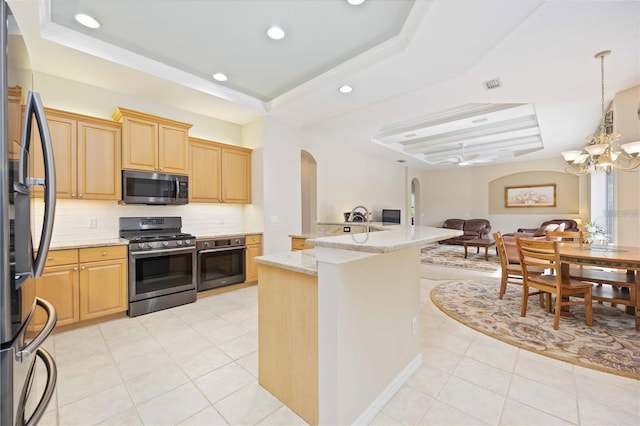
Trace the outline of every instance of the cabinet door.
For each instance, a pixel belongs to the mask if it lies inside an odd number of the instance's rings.
[[[55,165],[56,183],[56,193],[58,198],[77,198],[76,165],[77,136],[76,131],[76,120],[67,117],[59,116],[51,113],[47,113],[47,120],[53,147]],[[44,169],[43,156],[40,139],[37,133],[37,126],[33,126],[30,147],[30,159],[31,169],[29,175],[38,178],[44,178]],[[32,187],[34,196],[42,196],[44,190],[40,187]]]
[[[36,292],[37,296],[52,303],[56,310],[57,316],[57,326],[65,326],[79,321],[79,315],[78,296],[79,288],[78,267],[77,263],[72,265],[68,265],[49,267],[45,268],[42,276],[36,279]],[[35,310],[34,324],[34,328],[37,329],[44,325],[46,318],[45,312],[41,309]]]
[[[190,176],[189,189],[190,201],[203,202],[221,202],[221,171],[220,167],[221,155],[221,148],[217,145],[208,143],[190,142]]]
[[[86,320],[126,311],[127,307],[127,290],[126,286],[127,278],[127,260],[124,259],[106,261],[85,263],[80,265],[80,320]]]
[[[21,87],[10,87],[8,90],[8,108],[7,112],[8,118],[8,154],[10,160],[16,160],[20,158],[20,142],[21,136],[22,116],[21,93]]]
[[[162,172],[167,173],[188,174],[188,130],[160,124],[159,127],[159,167]]]
[[[127,169],[150,171],[157,171],[158,167],[158,153],[157,149],[158,145],[158,124],[154,122],[134,118],[124,117],[122,124],[122,168]]]
[[[78,121],[78,157],[77,161],[78,199],[120,200],[121,191],[121,157],[120,150],[121,133],[119,125],[108,126],[90,122]]]
[[[246,273],[245,282],[254,282],[258,280],[258,266],[254,259],[256,257],[262,254],[262,245],[247,245],[246,252]]]
[[[251,151],[222,148],[222,196],[223,202],[232,203],[251,203]]]

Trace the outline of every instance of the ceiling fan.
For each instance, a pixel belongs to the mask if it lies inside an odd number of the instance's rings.
[[[434,162],[426,161],[431,164],[446,165],[455,165],[464,166],[481,163],[487,163],[495,160],[498,156],[484,156],[477,154],[465,154],[465,144],[461,144],[461,154],[457,155]]]

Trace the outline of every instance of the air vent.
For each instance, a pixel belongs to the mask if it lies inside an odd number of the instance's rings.
[[[485,88],[489,90],[491,90],[502,86],[501,82],[499,78],[496,78],[482,83]]]

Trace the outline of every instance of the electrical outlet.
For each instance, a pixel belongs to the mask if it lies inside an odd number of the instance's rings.
[[[412,333],[415,334],[417,333],[417,329],[418,327],[417,322],[417,318],[415,317],[413,317],[412,322]]]
[[[97,218],[95,217],[91,217],[90,219],[89,217],[88,228],[97,228]]]

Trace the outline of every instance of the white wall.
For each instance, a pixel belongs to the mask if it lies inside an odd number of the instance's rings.
[[[510,174],[528,171],[564,171],[564,162],[560,156],[557,158],[517,162],[505,164],[493,164],[485,166],[458,167],[434,171],[423,171],[421,180],[422,198],[423,226],[441,226],[444,220],[451,218],[459,218],[463,219],[476,218],[488,219],[491,223],[493,232],[500,231],[504,233],[513,232],[522,227],[535,228],[543,221],[556,218],[569,218],[580,217],[585,223],[589,218],[589,203],[588,176],[580,177],[579,190],[579,214],[537,214],[531,211],[525,213],[503,214],[489,214],[489,182],[497,178]]]
[[[351,149],[347,141],[329,141],[310,136],[306,136],[303,140],[303,148],[313,155],[317,163],[318,221],[344,221],[343,212],[349,212],[358,205],[364,205],[368,210],[372,211],[374,220],[380,220],[382,208],[397,209],[402,209],[403,218],[406,211],[406,189],[405,166],[397,163],[393,160],[383,160],[369,157],[362,153]]]
[[[118,106],[146,113],[192,124],[189,134],[191,136],[234,145],[242,145],[242,127],[236,124],[210,117],[193,113],[136,97],[131,96],[125,93],[115,92],[78,82],[34,71],[34,88],[40,93],[43,103],[47,107],[73,112],[106,119],[112,119],[112,113]]]
[[[640,172],[615,171],[614,182],[615,188],[614,201],[615,211],[607,213],[614,216],[615,229],[614,242],[621,245],[640,246]],[[640,119],[638,111],[640,107],[640,84],[616,94],[613,104],[614,116],[614,131],[621,134],[620,144],[640,140]]]

